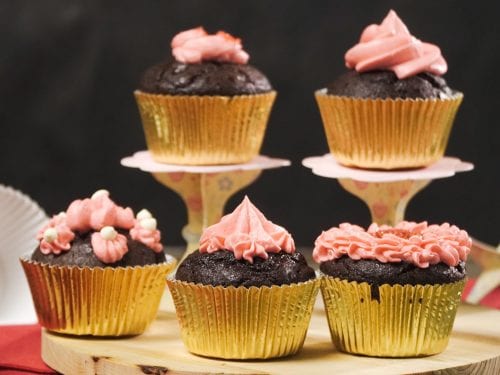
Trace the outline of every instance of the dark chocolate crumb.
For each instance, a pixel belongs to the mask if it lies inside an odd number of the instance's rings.
[[[273,89],[265,75],[256,68],[247,64],[221,63],[222,62],[209,61],[196,64],[187,64],[174,61],[168,61],[151,67],[143,74],[138,88],[144,92],[155,94],[182,95],[217,95],[230,96],[256,94],[269,92]]]
[[[404,262],[393,262],[383,263],[376,260],[360,259],[362,260],[354,260],[347,256],[344,256],[338,259],[320,263],[320,270],[327,275],[350,281],[363,282],[370,284],[371,288],[371,299],[380,301],[379,288],[382,284],[397,285],[414,285],[443,284],[456,282],[462,280],[466,275],[465,262],[460,262],[456,267],[451,267],[443,263],[431,265],[427,268],[420,268],[410,263]],[[408,303],[414,303],[410,299]],[[420,299],[418,302],[423,303]]]
[[[115,267],[138,266],[161,263],[166,259],[164,253],[157,253],[153,251],[145,245],[140,242],[131,239],[127,231],[119,229],[118,231],[127,237],[127,245],[129,250],[122,259],[117,262],[111,264],[103,263],[96,257],[91,244],[91,236],[92,232],[88,232],[83,234],[77,232],[71,246],[70,251],[64,251],[59,254],[43,254],[38,247],[30,259],[45,264],[64,266],[63,265],[85,267]]]
[[[276,253],[270,253],[267,260],[256,256],[251,263],[243,259],[238,260],[234,257],[234,253],[226,250],[220,250],[213,253],[201,253],[197,251],[191,254],[180,264],[176,274],[176,279],[187,282],[199,283],[204,285],[245,287],[282,285],[303,282],[315,278],[315,272],[307,263],[303,255],[299,253],[289,254],[283,251]]]
[[[443,99],[453,97],[457,92],[449,88],[446,82],[442,77],[429,73],[421,73],[401,80],[391,71],[376,71],[360,73],[352,70],[339,77],[327,87],[327,93],[333,95],[359,98],[382,99],[390,98],[394,99],[399,98],[404,99],[408,98]]]

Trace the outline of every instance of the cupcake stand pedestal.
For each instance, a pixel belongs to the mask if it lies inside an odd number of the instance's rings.
[[[286,374],[398,374],[402,373],[423,374],[434,373],[445,374],[496,374],[500,372],[500,311],[464,304],[459,309],[448,347],[443,353],[431,357],[404,359],[374,358],[349,355],[336,351],[332,344],[321,298],[318,298],[303,349],[298,355],[280,359],[261,361],[227,361],[196,356],[189,353],[182,343],[170,293],[166,293],[166,302],[161,308],[157,318],[145,333],[136,337],[118,338],[84,338],[54,334],[42,329],[42,358],[50,366],[60,372],[68,374]],[[127,166],[140,168],[153,174],[158,180],[179,193],[187,204],[189,211],[189,223],[184,235],[192,245],[203,227],[216,220],[221,214],[224,203],[230,195],[253,181],[263,169],[288,165],[288,161],[274,161],[261,159],[263,164],[250,168],[246,165],[224,170],[190,169],[196,167],[178,167],[157,165],[138,161],[137,157],[143,154],[124,159],[122,163]],[[390,223],[403,216],[405,205],[414,194],[435,178],[450,176],[457,171],[471,170],[472,165],[455,160],[455,167],[439,174],[427,172],[426,176],[384,180],[346,174],[328,177],[339,178],[344,187],[364,199],[371,207],[377,203],[383,203],[388,209],[372,208],[377,221]],[[325,175],[313,159],[304,162],[318,174]],[[188,203],[191,196],[197,197],[196,210]],[[185,233],[195,233],[189,238]],[[231,186],[227,190],[220,187]]]
[[[187,243],[187,248],[183,258],[198,248],[198,242],[204,228],[217,222],[223,214],[224,207],[228,199],[235,193],[254,182],[260,176],[262,170],[290,166],[290,160],[271,158],[264,156],[259,156],[245,164],[240,164],[216,166],[195,166],[163,164],[154,161],[148,151],[141,151],[121,160],[122,166],[137,168],[145,172],[151,173],[154,178],[163,185],[179,194],[185,203],[187,210],[188,224],[182,229],[182,235]]]
[[[445,157],[436,163],[426,168],[416,170],[400,171],[375,171],[350,168],[340,165],[330,153],[322,156],[305,158],[302,164],[311,169],[314,174],[324,177],[337,179],[342,187],[365,202],[369,208],[373,223],[394,225],[404,219],[405,209],[411,198],[430,183],[434,179],[450,177],[459,172],[469,171],[473,169],[473,165],[467,162],[463,162],[457,158]]]

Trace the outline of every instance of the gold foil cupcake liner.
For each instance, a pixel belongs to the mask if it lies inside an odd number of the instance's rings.
[[[385,284],[379,287],[380,301],[371,298],[371,289],[369,283],[358,283],[327,276],[323,278],[321,288],[333,343],[339,350],[349,353],[381,357],[410,357],[425,356],[440,353],[446,348],[450,336],[465,280],[448,284],[424,285],[393,285]]]
[[[20,259],[28,280],[39,322],[43,327],[56,332],[77,335],[111,336],[134,335],[142,333],[155,318],[165,286],[167,273],[175,267],[175,258],[169,257],[165,263],[151,265],[130,267],[81,268],[74,266],[54,266],[40,263],[24,258]]]
[[[196,284],[173,280],[166,281],[172,294],[181,330],[181,336],[185,345],[190,352],[204,356],[229,359],[262,359],[286,356],[299,352],[303,345],[320,283],[319,278],[301,283],[268,287],[227,287]]]
[[[156,161],[166,163],[192,165],[229,164],[246,163],[258,155],[262,144],[270,112],[276,95],[275,91],[263,94],[228,96],[165,95],[150,94],[139,91],[135,91],[136,100],[139,108],[147,145],[149,150]]]
[[[330,95],[323,90],[319,90],[315,94],[320,111],[330,151],[341,164],[362,168],[383,169],[392,169],[415,168],[429,165],[443,157],[456,113],[464,96],[459,93],[448,99],[364,99]]]

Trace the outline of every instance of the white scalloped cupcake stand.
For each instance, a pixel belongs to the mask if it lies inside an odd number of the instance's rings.
[[[432,180],[442,178],[451,177],[460,172],[470,171],[474,168],[473,164],[451,157],[445,157],[434,164],[425,168],[419,169],[399,171],[383,171],[365,170],[347,167],[340,165],[330,153],[325,155],[305,158],[302,163],[306,167],[311,169],[314,174],[324,177],[337,179],[343,188],[364,201],[369,208],[374,223],[393,225],[403,220],[407,204],[414,195],[428,185]]]
[[[140,151],[121,160],[121,164],[126,167],[137,168],[144,172],[151,173],[156,180],[182,197],[186,206],[188,219],[188,224],[182,229],[182,234],[187,243],[187,248],[184,257],[198,248],[198,242],[204,228],[218,222],[223,213],[224,206],[229,198],[235,193],[254,182],[260,175],[263,170],[290,166],[290,160],[272,158],[261,155],[247,163],[241,164],[206,166],[196,166],[165,164],[154,161],[149,151]]]

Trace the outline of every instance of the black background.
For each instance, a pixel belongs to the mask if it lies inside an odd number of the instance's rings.
[[[343,55],[358,39],[364,26],[382,20],[390,8],[395,9],[416,37],[440,45],[450,69],[445,77],[450,86],[466,93],[450,139],[447,154],[475,163],[475,171],[435,181],[411,201],[407,211],[407,219],[435,222],[449,221],[462,227],[481,240],[496,244],[499,239],[499,201],[498,192],[500,122],[499,27],[500,2],[470,1],[301,1],[279,0],[255,1],[197,1],[193,0],[161,1],[68,1],[4,1],[0,1],[0,182],[20,189],[33,197],[49,214],[65,209],[70,200],[90,195],[97,188],[108,188],[117,202],[137,208],[148,207],[157,217],[167,245],[182,244],[180,231],[187,219],[181,199],[156,182],[148,174],[119,166],[121,158],[146,147],[132,92],[143,69],[170,56],[169,41],[177,31],[200,25],[212,32],[222,29],[242,38],[253,64],[266,73],[278,93],[262,151],[266,155],[291,159],[293,167],[264,172],[258,181],[230,200],[227,209],[232,210],[246,192],[267,217],[291,231],[299,245],[310,246],[320,231],[344,221],[369,225],[369,213],[362,202],[342,189],[336,181],[315,176],[299,164],[304,157],[323,154],[328,150],[313,93],[344,71]]]

